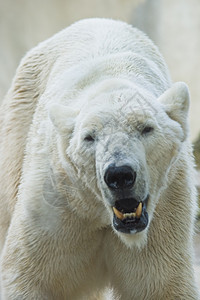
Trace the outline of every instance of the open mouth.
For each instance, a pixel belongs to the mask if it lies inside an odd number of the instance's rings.
[[[115,206],[113,206],[113,213],[114,211],[113,222],[114,228],[118,231],[129,234],[133,234],[139,232],[143,230],[147,227],[148,223],[148,214],[146,210],[149,196],[147,196],[147,197],[144,201],[140,202],[133,198],[122,199],[118,200],[115,202]]]

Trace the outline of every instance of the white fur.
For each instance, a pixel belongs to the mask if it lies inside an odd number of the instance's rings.
[[[171,84],[167,68],[158,50],[143,33],[122,22],[103,19],[88,19],[76,23],[30,51],[22,61],[17,71],[11,87],[1,107],[0,118],[1,123],[0,164],[1,215],[0,226],[2,281],[2,297],[9,300],[18,299],[104,299],[106,287],[113,289],[113,299],[144,299],[148,300],[163,299],[199,299],[199,293],[195,284],[192,266],[193,258],[192,242],[194,218],[196,210],[196,196],[193,177],[193,161],[188,135],[188,119],[189,95],[187,86],[183,83]],[[147,228],[139,233],[133,231],[129,234],[119,233],[112,225],[113,214],[112,207],[117,200],[104,181],[105,170],[113,162],[116,166],[128,163],[137,173],[133,194],[141,201],[150,194],[148,206],[149,222]],[[155,130],[147,135],[141,134],[145,126],[152,126]],[[83,138],[90,134],[95,141],[88,141]]]

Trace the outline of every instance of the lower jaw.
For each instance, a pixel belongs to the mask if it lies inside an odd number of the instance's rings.
[[[145,230],[148,225],[148,214],[146,210],[145,210],[139,219],[134,219],[129,221],[131,222],[126,222],[117,218],[115,214],[114,213],[113,220],[113,225],[115,229],[116,230],[122,233],[132,235],[142,231]]]

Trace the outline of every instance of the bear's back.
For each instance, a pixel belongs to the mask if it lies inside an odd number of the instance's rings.
[[[102,57],[109,55],[130,52],[150,61],[155,64],[166,79],[170,81],[169,76],[168,69],[158,49],[150,39],[141,31],[123,22],[110,19],[91,18],[91,19],[82,20],[75,23],[58,33],[48,40],[42,43],[41,46],[49,48],[49,52],[56,52],[57,58],[56,66],[59,66],[59,71],[61,71],[65,68],[77,64],[86,60]]]

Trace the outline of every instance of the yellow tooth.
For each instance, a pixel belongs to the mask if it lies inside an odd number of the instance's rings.
[[[113,210],[118,219],[122,220],[123,218],[124,220],[124,216],[123,213],[122,213],[119,211],[114,207],[113,206]]]
[[[136,217],[139,218],[141,217],[142,211],[142,203],[140,202],[136,210]]]
[[[130,218],[136,217],[136,213],[132,212],[134,213],[127,213],[123,214],[123,217],[124,219],[129,217]]]

